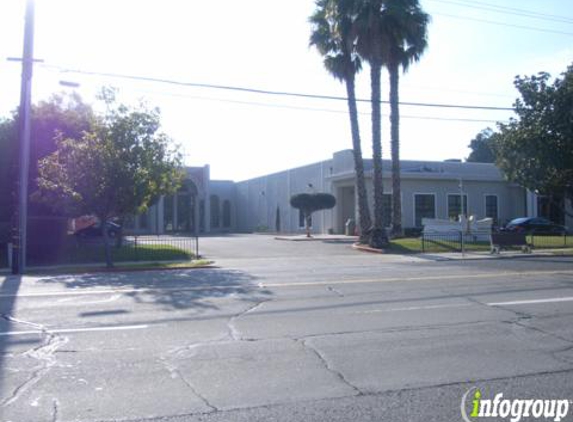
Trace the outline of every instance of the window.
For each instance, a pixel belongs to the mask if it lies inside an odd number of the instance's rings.
[[[392,212],[393,214],[392,205],[392,194],[383,194],[383,221],[384,227],[391,227],[392,223]]]
[[[200,200],[199,205],[199,224],[200,230],[201,232],[205,232],[205,202],[204,200]]]
[[[306,227],[304,215],[300,209],[299,212],[299,226],[300,228],[304,228]],[[312,214],[310,217],[310,222],[309,226],[312,227]]]
[[[174,196],[166,196],[163,201],[164,207],[164,227],[165,231],[169,232],[174,230],[174,224],[173,220],[174,216]]]
[[[494,224],[497,224],[498,218],[498,197],[495,195],[486,195],[485,198],[485,214],[486,218],[492,218]]]
[[[183,191],[177,192],[177,230],[180,231],[189,232],[191,229],[191,216],[192,212],[191,205],[191,197],[189,193]]]
[[[225,200],[223,203],[222,217],[223,223],[223,227],[228,229],[231,225],[231,204],[229,200]]]
[[[435,194],[414,194],[415,218],[414,222],[416,227],[422,227],[422,218],[435,218]]]
[[[461,203],[461,196],[458,194],[448,194],[448,218],[452,220],[457,220],[459,215],[462,214]],[[468,214],[468,198],[467,194],[463,194],[463,214],[467,216]]]
[[[148,212],[146,212],[142,214],[141,213],[138,217],[139,221],[139,229],[147,229],[148,227],[148,221],[149,217]]]
[[[211,228],[219,228],[220,226],[220,204],[219,197],[216,195],[211,195],[210,198],[210,218]]]

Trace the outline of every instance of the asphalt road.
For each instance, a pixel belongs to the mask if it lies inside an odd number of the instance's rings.
[[[67,421],[431,421],[462,421],[461,399],[468,390],[477,386],[486,400],[501,392],[508,399],[573,399],[573,258],[548,256],[510,259],[449,259],[443,256],[407,257],[354,252],[346,241],[287,242],[266,236],[244,235],[201,239],[201,253],[215,260],[218,267],[206,269],[48,277],[0,278],[0,420],[18,422]],[[573,421],[573,403],[565,420]]]

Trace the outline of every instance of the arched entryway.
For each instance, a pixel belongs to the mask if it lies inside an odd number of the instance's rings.
[[[185,180],[180,188],[175,195],[164,197],[164,227],[166,232],[180,232],[195,233],[197,230],[198,198],[198,191],[196,186],[191,180]]]

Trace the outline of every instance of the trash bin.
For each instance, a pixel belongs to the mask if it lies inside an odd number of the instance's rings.
[[[354,219],[350,218],[346,221],[345,226],[345,235],[348,236],[352,236],[355,234],[356,224]]]

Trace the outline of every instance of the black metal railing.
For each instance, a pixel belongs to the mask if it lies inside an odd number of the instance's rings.
[[[422,233],[420,240],[420,252],[472,252],[487,251],[491,249],[491,240],[489,232],[474,232],[470,234],[464,234],[460,231],[452,231],[445,233]],[[569,248],[573,247],[573,236],[566,233],[558,234],[531,233],[525,235],[526,244],[533,249],[548,249]],[[513,249],[512,245],[507,245],[503,244],[503,249]],[[521,248],[521,245],[514,245],[515,250]],[[497,236],[503,236],[504,232],[499,232]]]
[[[564,248],[573,247],[573,236],[566,233],[559,234],[539,233],[532,233],[526,235],[527,242],[534,248],[539,249],[549,249]]]
[[[420,252],[426,253],[437,252],[453,252],[476,251],[486,251],[490,249],[490,241],[489,232],[474,232],[470,234],[459,231],[450,231],[442,233],[422,233],[420,240]]]
[[[126,236],[121,239],[110,239],[111,258],[114,263],[146,261],[188,261],[197,259],[199,255],[199,238],[194,236],[186,237],[162,236]],[[70,235],[56,242],[48,240],[38,241],[29,245],[27,256],[28,266],[68,265],[78,264],[105,263],[105,249],[103,239],[99,237],[89,238],[81,238]],[[0,244],[0,268],[8,268],[8,244]]]

